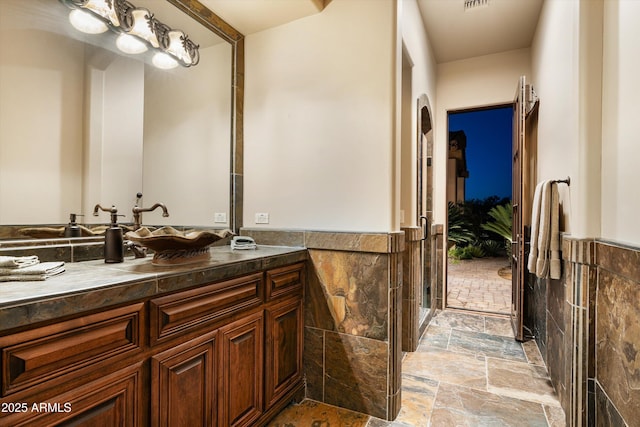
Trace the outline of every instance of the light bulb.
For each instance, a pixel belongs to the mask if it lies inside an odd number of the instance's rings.
[[[137,54],[142,53],[148,50],[147,46],[144,42],[137,38],[129,34],[121,33],[116,40],[116,45],[122,52],[130,54]]]
[[[106,32],[108,28],[106,24],[98,18],[88,12],[77,9],[73,9],[69,15],[69,20],[73,27],[84,33],[91,34],[98,34]]]
[[[169,55],[162,52],[158,52],[153,56],[152,61],[153,65],[161,69],[170,69],[174,68],[178,66],[178,62]]]

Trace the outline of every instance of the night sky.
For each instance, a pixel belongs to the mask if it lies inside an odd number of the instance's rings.
[[[467,138],[466,160],[469,177],[466,181],[466,200],[475,199],[482,199],[495,195],[499,197],[511,197],[511,150],[512,128],[512,106],[507,107],[449,114],[449,131],[463,130]]]

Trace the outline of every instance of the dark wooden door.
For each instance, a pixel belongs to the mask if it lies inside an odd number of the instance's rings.
[[[525,76],[520,76],[513,107],[512,172],[512,204],[513,208],[512,225],[511,261],[512,271],[512,291],[511,322],[516,340],[521,341],[525,340],[524,313],[525,303],[524,299],[525,293],[527,254],[527,229],[530,225],[531,209],[531,191],[535,166],[532,162],[535,157],[535,149],[529,143],[528,139],[532,134],[531,126],[535,126],[536,120],[527,120],[537,108],[538,101],[532,86],[526,82]]]
[[[239,320],[225,327],[220,330],[221,350],[219,365],[221,380],[219,407],[218,413],[220,426],[250,426],[261,414],[263,410],[263,353],[264,349],[263,338],[263,314],[259,312]]]
[[[302,300],[299,296],[287,300],[267,310],[266,323],[267,341],[265,370],[266,390],[266,403],[267,407],[272,405],[294,386],[298,383],[302,375],[303,335]]]
[[[151,424],[155,426],[216,426],[216,392],[217,388],[216,373],[216,332],[211,332],[200,337],[156,355],[152,359],[152,405]]]

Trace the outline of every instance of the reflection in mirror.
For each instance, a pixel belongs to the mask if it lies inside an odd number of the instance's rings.
[[[196,66],[161,70],[152,65],[149,56],[124,54],[116,48],[114,32],[87,35],[74,28],[68,18],[71,9],[61,2],[52,0],[1,0],[0,5],[0,178],[0,224],[42,225],[67,223],[70,213],[83,214],[82,223],[107,223],[108,217],[94,218],[91,214],[94,204],[116,205],[123,222],[132,222],[132,209],[136,202],[145,207],[161,201],[170,209],[171,217],[163,218],[159,212],[145,213],[144,224],[210,227],[229,227],[231,214],[230,177],[233,106],[231,85],[234,48],[229,43],[168,2],[155,0],[135,0],[135,6],[148,8],[161,21],[173,28],[182,30],[199,46],[200,59]]]

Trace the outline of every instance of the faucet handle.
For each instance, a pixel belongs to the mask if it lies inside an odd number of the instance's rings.
[[[108,209],[103,207],[99,204],[96,204],[94,208],[93,215],[94,216],[98,216],[99,212],[99,210],[101,210],[105,212],[109,212],[113,214],[116,214],[117,212],[117,208],[113,204],[110,209],[109,207]]]

